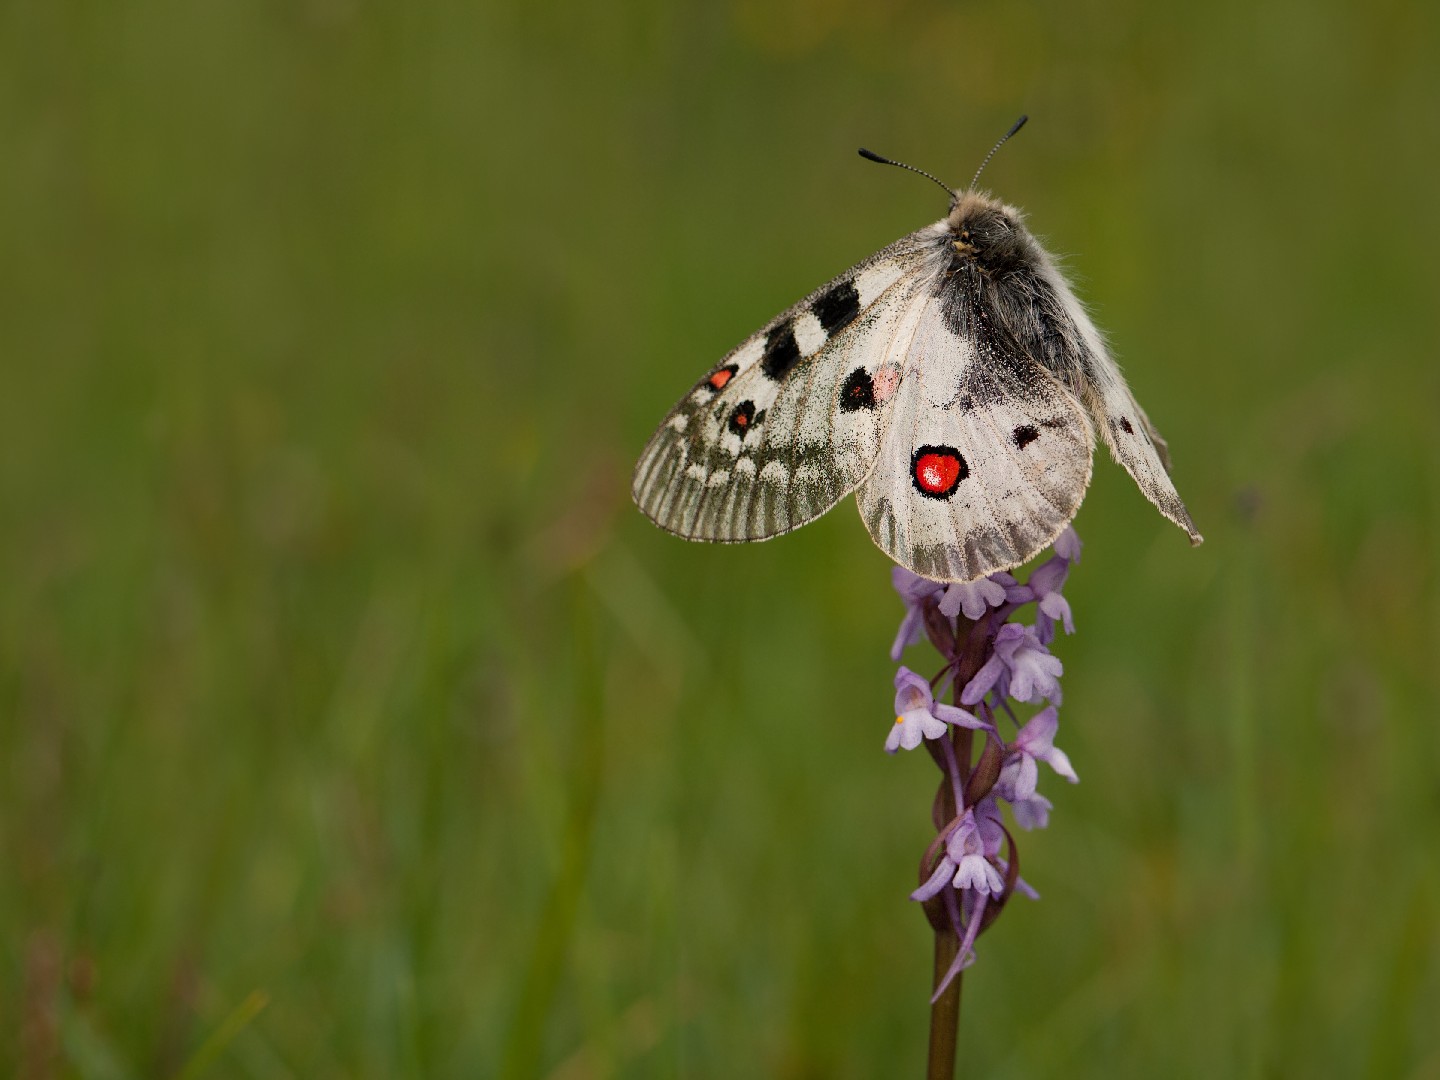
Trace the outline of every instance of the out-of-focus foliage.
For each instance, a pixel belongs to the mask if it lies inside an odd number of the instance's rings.
[[[669,404],[738,339],[831,274],[945,210],[931,186],[853,156],[862,143],[962,182],[1019,111],[1033,118],[985,177],[1068,262],[1173,452],[1178,483],[1208,540],[1193,552],[1106,460],[1077,523],[1089,546],[1067,589],[1082,632],[1057,646],[1067,668],[1061,740],[1084,782],[1046,788],[1057,805],[1050,831],[1025,838],[1025,874],[1045,898],[1007,911],[966,979],[962,1052],[974,1077],[1440,1075],[1439,504],[1437,15],[1427,4],[824,4],[803,0],[587,5],[362,2],[73,4],[21,0],[0,11],[0,515],[0,1059],[27,1076],[905,1077],[922,1065],[930,943],[911,889],[935,777],[924,755],[885,758],[896,599],[851,507],[772,545],[690,546],[654,530],[628,504],[628,467]]]

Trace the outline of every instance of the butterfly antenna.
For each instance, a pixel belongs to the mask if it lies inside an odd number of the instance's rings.
[[[958,193],[945,184],[932,174],[905,163],[889,159],[861,147],[858,151],[860,156],[877,163],[899,167],[914,172],[927,178],[934,182],[954,198],[958,198]]]
[[[1028,115],[1022,115],[1003,136],[999,139],[986,156],[971,181],[969,188],[973,189],[980,175],[1002,145],[1018,132],[1028,120]]]

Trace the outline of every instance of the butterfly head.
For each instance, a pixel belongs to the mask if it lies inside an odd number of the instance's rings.
[[[1000,250],[1015,242],[1015,237],[1028,237],[1020,221],[1019,212],[978,191],[976,185],[981,174],[1000,147],[1026,124],[1027,118],[1023,114],[996,143],[983,160],[966,188],[962,190],[951,188],[933,174],[902,162],[887,158],[862,147],[858,152],[861,156],[874,162],[896,166],[926,177],[951,195],[947,224],[955,238],[958,251],[966,244],[977,250],[987,247],[995,247]]]
[[[970,189],[956,195],[945,223],[951,243],[958,257],[974,259],[984,267],[998,268],[1025,261],[1033,244],[1017,210],[983,193]]]

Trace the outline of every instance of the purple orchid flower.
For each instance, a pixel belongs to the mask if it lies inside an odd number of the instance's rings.
[[[1083,545],[1073,526],[1067,526],[1055,540],[1052,547],[1057,556],[1072,564],[1079,562]]]
[[[964,705],[977,705],[993,688],[1001,698],[1009,697],[1021,702],[1033,702],[1044,698],[1055,704],[1062,700],[1058,677],[1063,673],[1063,665],[1038,638],[1033,628],[1007,622],[998,632],[993,643],[993,653],[964,689],[961,700]]]
[[[924,900],[940,892],[947,884],[962,891],[969,890],[988,896],[998,896],[1004,891],[1004,879],[989,859],[998,855],[1003,837],[998,811],[992,798],[979,803],[980,813],[977,817],[975,807],[967,808],[946,842],[945,853],[925,884],[911,894],[912,899]]]
[[[1038,778],[1037,762],[1044,761],[1058,774],[1073,783],[1078,783],[1078,778],[1066,754],[1052,744],[1058,725],[1058,712],[1052,704],[1038,713],[1018,732],[1010,747],[995,788],[1011,803],[1031,798],[1035,794]]]
[[[971,728],[983,728],[986,724],[965,710],[935,700],[928,681],[902,665],[894,678],[896,720],[887,738],[885,746],[887,752],[894,753],[898,749],[914,749],[925,739],[934,739],[945,735],[950,724]]]
[[[1038,567],[1031,575],[1027,583],[1037,604],[1035,629],[1038,640],[1047,646],[1055,637],[1055,626],[1057,622],[1062,624],[1067,634],[1074,633],[1073,617],[1067,600],[1059,591],[1068,575],[1070,565],[1068,561],[1057,556]]]

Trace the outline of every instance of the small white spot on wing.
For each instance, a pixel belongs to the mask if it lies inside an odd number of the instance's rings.
[[[706,483],[708,487],[719,487],[729,482],[730,474],[727,470],[722,469],[711,473]]]
[[[802,356],[807,357],[812,355],[824,345],[828,337],[817,316],[812,312],[805,312],[793,321],[793,334]]]
[[[703,482],[707,476],[707,471],[704,465],[700,463],[694,463],[687,467],[685,471],[685,475],[699,482]]]
[[[682,433],[687,429],[689,422],[689,415],[685,413],[677,413],[667,422],[670,428],[678,433]]]
[[[746,456],[740,456],[734,464],[733,470],[736,475],[753,476],[756,470],[753,458]]]
[[[765,345],[765,335],[759,334],[748,340],[739,347],[727,358],[727,362],[735,364],[742,372],[759,360],[763,354]]]
[[[902,277],[904,268],[898,261],[885,261],[868,267],[857,276],[854,282],[861,309],[869,306],[882,293]]]
[[[782,484],[787,483],[789,476],[789,470],[784,462],[777,460],[771,460],[760,471],[758,479],[763,482]]]

